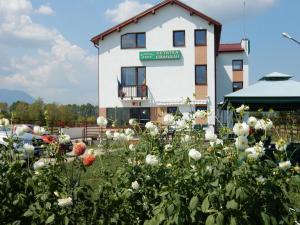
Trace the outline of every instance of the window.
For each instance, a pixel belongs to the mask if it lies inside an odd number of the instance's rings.
[[[177,113],[178,109],[178,107],[167,107],[167,112],[168,114],[172,114],[175,115]]]
[[[243,89],[243,82],[233,82],[233,92],[237,91],[241,89]]]
[[[146,46],[146,37],[145,33],[129,33],[121,36],[121,47],[122,49],[139,48],[145,48]]]
[[[205,105],[198,105],[195,107],[195,111],[199,111],[197,110],[202,111],[204,111],[202,110],[207,111],[207,106]]]
[[[121,70],[121,84],[123,87],[130,86],[142,86],[140,85],[146,84],[146,67],[122,67]]]
[[[207,45],[207,31],[205,30],[195,30],[195,45],[198,46],[203,46]]]
[[[117,126],[122,126],[126,124],[130,118],[130,108],[121,108],[117,107],[115,108],[108,108],[106,109],[106,113],[108,121],[108,126],[110,127],[112,124],[113,121]]]
[[[207,66],[205,65],[196,65],[195,68],[195,84],[198,85],[203,85],[207,84]]]
[[[185,46],[185,31],[173,31],[173,46],[176,47],[180,47]]]
[[[145,124],[150,121],[150,108],[130,108],[130,118],[134,118],[135,119],[140,123]]]
[[[232,63],[232,67],[233,71],[242,71],[243,69],[243,60],[233,60]]]

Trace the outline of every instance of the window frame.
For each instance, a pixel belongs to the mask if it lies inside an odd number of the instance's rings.
[[[196,29],[194,32],[194,42],[195,46],[207,46],[207,29]],[[205,31],[205,43],[203,44],[197,44],[196,33],[200,31]]]
[[[235,92],[240,90],[244,88],[243,82],[244,83],[243,81],[233,81],[232,84],[232,91]],[[242,88],[238,89],[235,90],[234,88],[234,84],[237,83],[242,84]]]
[[[202,110],[207,111],[208,108],[207,105],[195,105],[195,112],[198,110]],[[203,108],[201,109],[200,109],[198,108]],[[202,109],[204,108],[206,109]]]
[[[186,45],[186,35],[185,30],[173,30],[173,47],[185,47]],[[182,45],[175,45],[175,33],[178,32],[183,32],[184,36],[184,44]]]
[[[244,65],[243,60],[241,59],[235,59],[237,60],[232,60],[232,71],[243,71],[243,68],[244,67],[243,63]],[[235,69],[234,66],[234,62],[241,62],[241,68],[239,69]]]
[[[127,66],[125,67],[121,67],[121,83],[122,87],[134,87],[141,86],[143,85],[138,85],[139,80],[138,79],[138,69],[140,68],[144,68],[145,70],[145,85],[146,83],[146,66]],[[126,68],[134,68],[135,70],[135,78],[136,82],[135,83],[137,84],[133,85],[123,85],[122,81],[123,79],[123,72],[122,74],[123,69],[125,69]]]
[[[199,65],[195,65],[195,85],[207,85],[207,77],[208,79],[207,74],[207,65],[205,64],[201,64]],[[197,67],[199,66],[204,66],[206,70],[206,75],[205,73],[206,78],[206,82],[204,83],[197,83]]]
[[[134,32],[132,33],[128,33],[121,35],[121,49],[141,49],[146,48],[146,32]],[[128,35],[130,35],[131,34],[135,35],[135,47],[123,47],[123,36]],[[144,34],[145,36],[145,46],[138,46],[138,40],[137,36],[140,34]]]

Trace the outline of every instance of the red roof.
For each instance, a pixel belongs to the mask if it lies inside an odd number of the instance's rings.
[[[243,47],[242,48],[241,43],[234,43],[230,44],[220,44],[219,47],[219,53],[226,52],[241,52],[245,51]]]
[[[90,40],[95,44],[97,44],[97,42],[104,39],[104,38],[112,33],[117,31],[117,32],[121,31],[122,28],[125,27],[130,24],[139,22],[138,21],[138,20],[150,14],[155,14],[156,11],[170,4],[175,4],[185,9],[189,12],[191,16],[195,15],[200,17],[204,19],[210,23],[210,24],[214,24],[215,28],[216,46],[218,46],[220,41],[221,30],[222,26],[219,22],[213,19],[198,11],[183,3],[178,0],[164,0],[164,1],[141,13],[129,19],[122,23],[121,23],[94,37]]]

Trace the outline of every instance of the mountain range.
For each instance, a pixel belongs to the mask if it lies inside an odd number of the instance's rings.
[[[9,104],[11,104],[14,102],[19,101],[23,101],[31,104],[32,103],[36,100],[35,99],[27,93],[23,91],[15,90],[0,89],[0,102],[5,102]]]

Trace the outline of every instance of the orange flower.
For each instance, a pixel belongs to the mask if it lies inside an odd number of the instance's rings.
[[[86,166],[91,166],[94,162],[96,158],[95,155],[90,154],[86,155],[83,159],[83,164]]]
[[[74,154],[78,156],[79,156],[83,154],[84,154],[85,150],[86,150],[86,146],[85,144],[81,142],[82,143],[78,143],[74,145],[73,150]]]

